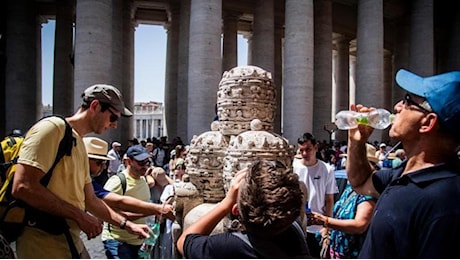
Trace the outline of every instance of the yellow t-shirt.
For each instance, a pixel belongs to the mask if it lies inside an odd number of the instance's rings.
[[[137,179],[130,177],[126,170],[122,172],[126,177],[126,191],[124,195],[133,197],[146,202],[149,202],[150,198],[150,190],[148,185],[144,177]],[[131,245],[141,245],[144,239],[139,239],[138,235],[131,234],[115,225],[110,225],[110,231],[109,228],[109,224],[104,221],[104,226],[102,234],[102,241],[113,239],[119,241],[124,242]],[[104,186],[104,189],[121,195],[123,194],[120,177],[114,175],[109,178]],[[134,223],[139,224],[146,224],[146,218],[140,218],[133,221]]]
[[[89,164],[84,143],[77,132],[73,129],[73,135],[76,140],[76,146],[73,147],[71,156],[64,156],[56,166],[47,187],[52,192],[61,199],[83,210],[85,207],[85,201],[84,186],[91,182],[89,171]],[[29,130],[20,151],[18,163],[35,167],[46,173],[51,167],[56,157],[59,144],[64,136],[65,128],[65,124],[62,119],[55,117],[51,117],[40,121]],[[55,236],[38,229],[26,227],[23,234],[19,238],[16,245],[18,258],[71,258],[71,256],[67,241],[64,235]],[[80,238],[80,229],[74,220],[67,219],[74,242],[79,252],[83,251],[83,244]]]

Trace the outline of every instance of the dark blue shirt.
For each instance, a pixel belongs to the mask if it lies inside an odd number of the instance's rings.
[[[105,198],[110,192],[110,191],[104,189],[103,186],[96,182],[97,181],[92,180],[92,184],[93,186],[94,192],[96,196],[97,197],[101,199]]]
[[[445,163],[406,174],[401,176],[405,163],[398,168],[379,171],[373,177],[373,183],[380,195],[375,209],[373,218],[360,254],[359,258],[460,258],[460,251],[456,250],[460,228],[460,176],[458,168],[449,167]]]
[[[191,234],[187,235],[184,241],[184,254],[185,258],[216,259],[231,258],[235,259],[248,258],[311,258],[307,246],[305,234],[299,224],[297,227],[293,224],[287,230],[275,236],[254,237],[256,236],[246,235],[239,234],[247,237],[244,239],[237,235],[227,232],[217,234],[208,236],[207,235]]]

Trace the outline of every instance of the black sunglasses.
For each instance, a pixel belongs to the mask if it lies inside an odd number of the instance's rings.
[[[420,109],[423,112],[427,113],[431,113],[432,111],[429,105],[426,100],[421,103],[418,103],[413,100],[410,94],[407,93],[404,97],[402,101],[404,105],[409,105],[407,106],[413,105]]]
[[[147,159],[143,161],[139,161],[135,160],[139,166],[150,165],[151,163],[149,159]]]
[[[101,165],[106,163],[106,160],[96,159],[90,159],[94,161],[97,166],[101,166]]]
[[[111,123],[112,123],[116,122],[119,118],[119,116],[114,113],[111,109],[111,108],[110,104],[102,103],[100,103],[101,107],[101,111],[104,112],[107,110],[109,111],[111,115],[110,114],[110,119],[109,119]]]
[[[110,108],[110,106],[108,109],[111,114],[110,117],[110,119],[109,119],[111,123],[116,122],[119,118],[119,116],[114,113]]]

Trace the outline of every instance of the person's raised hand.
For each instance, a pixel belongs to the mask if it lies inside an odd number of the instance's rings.
[[[229,206],[233,206],[237,202],[238,194],[239,189],[242,182],[247,174],[248,170],[248,168],[244,168],[236,173],[233,178],[230,185],[229,191],[228,191],[226,196],[222,202],[226,202],[229,203]]]
[[[367,141],[374,130],[375,129],[371,127],[366,125],[358,124],[358,127],[354,129],[349,129],[349,139],[353,141],[362,142],[367,142]],[[351,104],[350,106],[350,110],[365,113],[366,113],[376,109],[372,107],[366,107],[361,104]]]

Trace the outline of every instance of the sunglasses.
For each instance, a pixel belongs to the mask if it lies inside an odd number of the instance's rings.
[[[113,112],[110,105],[105,103],[100,103],[101,107],[101,111],[104,112],[107,110],[109,111],[111,115],[110,114],[110,119],[109,119],[111,123],[112,123],[116,122],[119,118],[119,116]]]
[[[119,118],[119,116],[114,113],[110,108],[109,106],[108,110],[111,114],[110,117],[110,121],[111,123],[116,122]]]
[[[135,160],[139,166],[150,165],[151,163],[149,159],[147,159],[143,161],[139,161]]]
[[[406,94],[403,99],[402,101],[404,105],[410,106],[412,105],[420,109],[422,112],[427,113],[432,113],[432,110],[430,106],[426,100],[425,99],[422,103],[418,103],[413,100],[410,94]]]
[[[106,160],[96,159],[90,159],[94,161],[97,166],[101,166],[102,164],[106,164]]]

